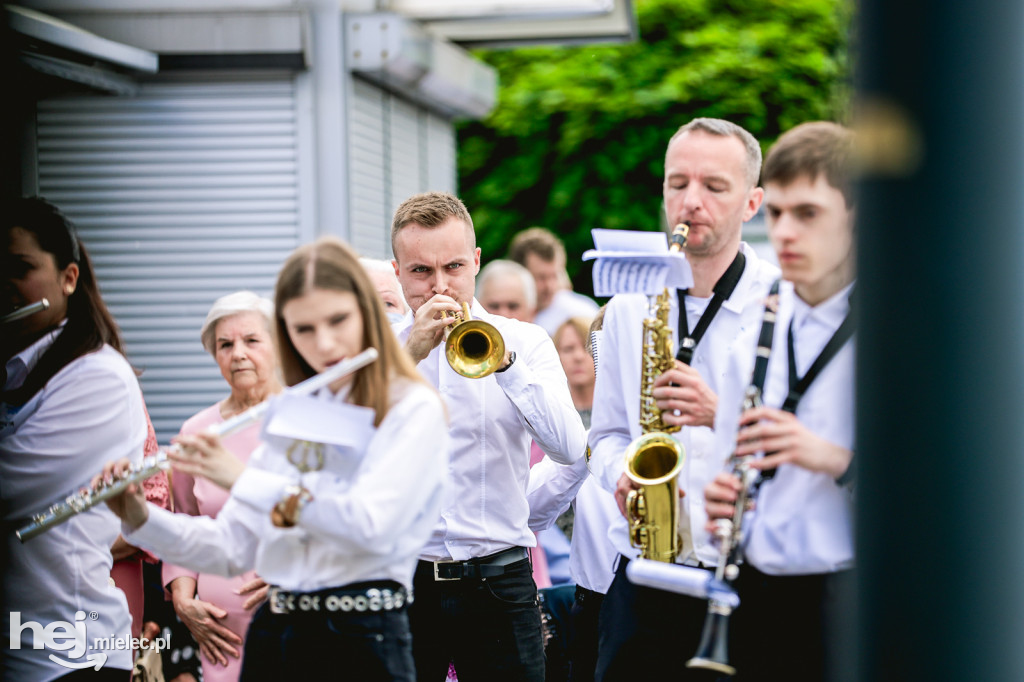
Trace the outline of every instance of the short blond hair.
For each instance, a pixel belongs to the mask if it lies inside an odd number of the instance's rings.
[[[459,198],[447,192],[429,192],[414,195],[405,200],[396,210],[393,217],[391,236],[392,252],[396,253],[396,240],[399,233],[406,226],[413,223],[428,228],[438,227],[451,218],[459,219],[466,224],[472,237],[472,245],[475,249],[475,234],[472,219],[467,208]]]

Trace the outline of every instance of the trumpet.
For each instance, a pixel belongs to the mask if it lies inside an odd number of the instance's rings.
[[[488,376],[499,368],[505,357],[505,346],[503,338],[496,328],[488,322],[473,319],[467,302],[462,302],[462,312],[445,314],[452,319],[452,323],[445,331],[445,355],[450,366],[459,374],[468,378],[480,378]]]
[[[47,309],[51,306],[47,298],[43,298],[39,301],[19,308],[3,316],[0,320],[0,324],[5,324],[16,321]]]
[[[161,450],[132,465],[124,475],[109,483],[102,483],[95,489],[86,488],[51,506],[44,512],[34,515],[29,523],[15,532],[20,542],[25,542],[93,507],[124,492],[129,486],[143,481],[172,467],[168,455],[176,446],[166,450]],[[320,373],[284,391],[284,395],[298,396],[311,394],[376,360],[379,352],[372,347],[351,358],[340,362]],[[270,401],[265,401],[225,421],[210,427],[208,432],[221,437],[229,435],[263,418],[270,406]]]

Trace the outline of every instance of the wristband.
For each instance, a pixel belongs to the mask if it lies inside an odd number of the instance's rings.
[[[290,485],[285,488],[285,497],[271,510],[271,521],[275,527],[288,528],[293,527],[297,524],[300,513],[307,503],[313,500],[312,494],[306,489],[297,485]]]
[[[509,360],[508,364],[504,367],[493,371],[496,373],[504,372],[512,366],[516,359],[516,355],[515,351],[511,351],[509,355]]]

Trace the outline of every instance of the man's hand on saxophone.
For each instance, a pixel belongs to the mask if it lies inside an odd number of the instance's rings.
[[[701,377],[696,369],[676,359],[674,368],[669,369],[656,378],[653,384],[653,395],[665,423],[674,426],[705,426],[713,428],[718,401],[718,397]]]
[[[811,432],[792,414],[782,410],[766,407],[758,407],[745,411],[741,417],[735,454],[740,457],[762,452],[770,453],[750,463],[751,468],[760,470],[773,469],[784,463],[794,464],[808,470],[823,472],[838,480],[847,470],[853,457],[852,451],[829,442]]]
[[[110,510],[133,530],[145,524],[148,519],[148,504],[145,498],[143,484],[141,482],[130,484],[122,493],[105,500]],[[112,483],[126,475],[132,466],[129,459],[123,458],[107,463],[104,467],[102,473],[94,477],[90,483],[90,489],[96,491],[104,485]]]
[[[639,490],[643,487],[634,481],[626,474],[622,474],[617,485],[614,496],[620,512],[627,520],[631,520],[631,516],[627,513],[626,500],[630,492],[634,490]],[[679,488],[679,496],[681,500],[685,496],[685,491]]]

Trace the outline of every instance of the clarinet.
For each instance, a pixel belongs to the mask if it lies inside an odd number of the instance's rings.
[[[176,450],[176,445],[167,450],[161,450],[132,465],[123,475],[108,483],[102,481],[96,489],[86,488],[49,507],[46,511],[32,516],[31,522],[15,532],[20,542],[25,542],[93,507],[124,492],[129,486],[143,481],[171,468],[168,453]],[[284,391],[283,395],[299,396],[311,394],[376,360],[379,352],[374,348],[368,348],[356,356],[340,362],[320,373]],[[270,406],[270,401],[264,401],[248,410],[209,428],[207,432],[222,437],[229,435],[263,418]]]
[[[736,500],[732,518],[717,519],[714,524],[714,536],[719,546],[719,557],[714,578],[732,588],[739,574],[739,565],[742,560],[744,532],[744,524],[748,510],[756,496],[761,482],[770,477],[761,475],[751,464],[760,453],[738,456],[734,452],[729,460],[732,475],[738,478],[741,486]],[[708,599],[708,609],[697,654],[686,663],[687,667],[712,670],[725,675],[736,675],[736,668],[728,663],[728,630],[729,618],[736,605],[711,593]],[[751,384],[745,390],[741,413],[762,406],[762,393],[772,346],[780,282],[775,281],[766,299]]]

